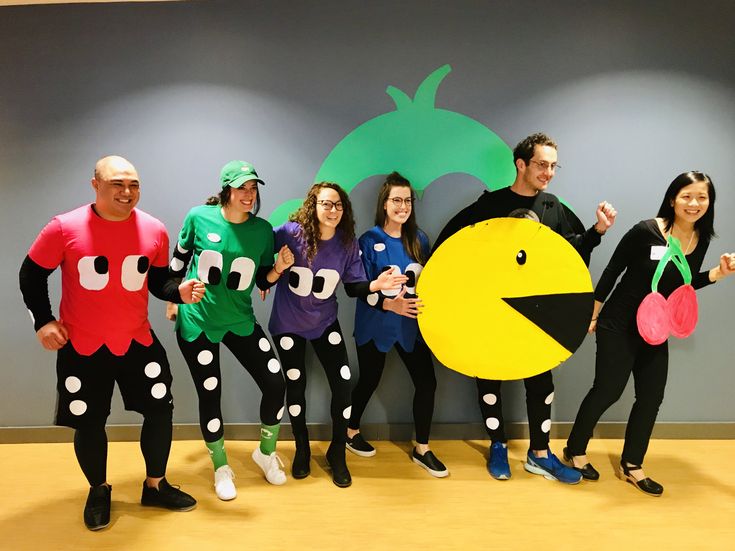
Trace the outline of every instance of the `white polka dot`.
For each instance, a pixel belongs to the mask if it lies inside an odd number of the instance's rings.
[[[350,369],[349,366],[345,365],[340,369],[340,374],[343,379],[348,380],[350,379],[351,375]]]
[[[378,303],[379,297],[380,296],[376,293],[372,293],[368,295],[366,300],[369,305],[374,306]]]
[[[181,254],[185,254],[189,252],[188,250],[183,248],[180,243],[177,243],[176,247],[179,253]]]
[[[217,243],[221,241],[221,236],[215,233],[208,233],[207,235],[207,239],[213,243]]]
[[[81,388],[81,383],[80,379],[74,376],[66,377],[65,383],[65,387],[69,393],[74,393],[78,392]]]
[[[551,421],[552,420],[548,419],[541,424],[541,430],[545,433],[549,433],[551,426]]]
[[[351,406],[349,406],[343,410],[343,416],[345,419],[349,419],[351,414]]]
[[[161,372],[161,367],[159,363],[155,362],[149,362],[145,367],[144,371],[146,376],[151,379],[155,378],[159,376]]]
[[[184,268],[184,264],[182,260],[179,259],[174,257],[171,261],[170,264],[171,269],[175,272],[179,272],[180,271]]]
[[[154,398],[159,399],[163,398],[166,394],[167,390],[165,383],[157,383],[153,385],[151,390],[151,394]]]
[[[489,405],[493,405],[497,403],[497,396],[491,393],[489,393],[484,395],[482,399],[485,403]]]
[[[490,430],[494,430],[498,428],[500,423],[498,419],[493,417],[489,417],[491,418],[486,419],[486,425]]]
[[[280,338],[280,345],[282,349],[286,350],[290,350],[293,346],[294,345],[294,341],[291,337],[285,336]]]
[[[264,352],[270,351],[271,347],[271,346],[269,342],[266,338],[261,338],[258,343],[259,348]]]
[[[328,340],[331,344],[336,345],[338,345],[342,340],[341,336],[339,332],[333,331],[328,336]]]
[[[554,396],[554,392],[551,392],[546,398],[544,402],[545,402],[545,404],[549,405],[553,402]]]
[[[297,380],[300,376],[300,371],[297,369],[290,369],[288,370],[287,370],[286,374],[289,379],[293,381]]]
[[[359,256],[362,256],[363,254],[362,250],[359,251]]]
[[[296,404],[288,407],[289,415],[293,417],[300,415],[301,411],[302,410],[300,405]]]
[[[268,361],[268,362],[267,366],[269,371],[275,374],[279,372],[281,367],[279,362],[277,359],[273,358]]]
[[[215,377],[209,377],[203,382],[203,386],[205,389],[210,391],[215,389],[217,387],[218,383],[218,379]]]
[[[200,365],[206,365],[210,364],[213,360],[213,353],[208,350],[202,350],[197,356],[197,360]]]
[[[386,249],[386,245],[383,243],[375,243],[373,247],[375,251],[380,252],[385,250]]]
[[[209,421],[206,426],[208,431],[212,433],[216,433],[219,429],[221,425],[221,423],[219,419],[218,418],[214,418]]]
[[[75,400],[70,403],[69,408],[70,411],[73,415],[78,416],[82,415],[86,412],[87,408],[87,404],[83,401],[79,400]]]
[[[285,411],[285,407],[281,407],[277,414],[277,418],[279,421],[281,420],[283,416]]]

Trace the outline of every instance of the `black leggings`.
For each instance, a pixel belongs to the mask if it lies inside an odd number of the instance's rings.
[[[338,321],[334,321],[319,338],[310,340],[315,352],[325,371],[332,394],[330,409],[332,421],[332,443],[342,446],[346,440],[347,421],[351,415],[350,396],[350,385],[351,371],[348,364],[348,358],[343,336]],[[296,438],[305,438],[308,433],[306,425],[306,405],[305,401],[306,381],[305,350],[306,338],[290,333],[273,336],[286,376],[286,399],[293,432]]]
[[[140,445],[146,466],[146,476],[153,478],[164,477],[171,446],[172,434],[172,411],[167,409],[150,412],[145,416],[141,432]],[[108,442],[104,424],[79,427],[75,430],[74,447],[78,462],[91,487],[97,486],[107,481],[106,473]]]
[[[551,370],[532,377],[524,379],[531,450],[544,450],[548,448],[551,423],[551,406],[554,396],[554,387]],[[507,442],[504,427],[504,422],[502,408],[501,381],[476,378],[478,399],[487,432],[492,442]]]
[[[430,351],[423,341],[417,339],[413,351],[408,352],[396,342],[395,349],[406,366],[415,388],[413,400],[413,413],[417,444],[428,444],[434,406],[434,401],[436,386],[436,380]],[[357,347],[360,374],[358,382],[352,393],[352,414],[349,421],[349,429],[360,429],[360,421],[369,400],[377,388],[383,372],[385,364],[386,352],[382,352],[376,347],[374,342],[370,340],[365,344]]]
[[[594,383],[581,405],[568,440],[569,451],[574,455],[584,455],[595,426],[604,412],[621,397],[632,372],[635,386],[635,399],[627,424],[622,459],[634,465],[642,465],[648,446],[660,405],[663,401],[668,369],[668,341],[656,346],[648,345],[638,334],[628,334],[599,329],[596,334],[597,346]]]
[[[285,390],[285,384],[279,363],[261,327],[256,324],[253,333],[247,336],[238,336],[230,332],[225,333],[222,341],[254,379],[262,394],[260,406],[260,419],[264,425],[275,425],[279,423],[284,411],[283,405]],[[199,400],[199,415],[201,432],[206,442],[215,442],[224,437],[223,419],[221,409],[221,391],[222,381],[219,356],[219,344],[211,342],[203,332],[192,343],[185,340],[177,332],[177,341],[194,381]]]

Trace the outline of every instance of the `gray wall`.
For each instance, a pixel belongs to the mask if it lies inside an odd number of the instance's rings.
[[[0,218],[3,227],[0,297],[4,310],[0,323],[0,426],[38,426],[52,424],[54,401],[54,356],[39,347],[17,289],[17,269],[35,235],[51,216],[93,199],[88,182],[95,159],[107,153],[123,154],[137,165],[144,186],[140,207],[163,220],[174,237],[186,211],[217,189],[218,168],[231,157],[251,160],[268,183],[262,193],[264,217],[285,199],[302,196],[328,152],[344,135],[365,121],[395,108],[384,89],[391,83],[412,96],[418,84],[435,68],[450,62],[453,70],[439,88],[436,105],[478,119],[512,146],[530,132],[543,129],[558,140],[561,170],[549,189],[570,201],[586,224],[593,222],[594,204],[605,198],[619,209],[618,222],[595,252],[590,269],[595,282],[619,239],[638,220],[654,216],[664,189],[676,174],[694,168],[709,172],[718,188],[716,228],[720,236],[711,247],[705,264],[712,265],[722,251],[735,250],[733,175],[735,71],[731,30],[735,25],[735,5],[728,1],[682,2],[420,2],[254,2],[224,2],[10,7],[0,8]],[[671,343],[670,381],[660,421],[732,421],[733,357],[732,316],[735,282],[726,281],[700,292],[701,321],[694,337]],[[481,183],[466,175],[448,175],[432,183],[417,207],[420,223],[433,239],[450,215],[479,195]],[[556,371],[555,419],[569,422],[593,378],[594,342],[589,337],[572,359]],[[364,418],[365,422],[411,422],[411,384],[401,364],[392,355],[383,382]],[[473,382],[438,365],[437,422],[475,422],[479,420]],[[160,303],[151,299],[151,319],[169,352],[175,376],[176,422],[196,422],[195,392]],[[228,422],[257,422],[259,395],[250,377],[225,353],[224,416]],[[310,422],[328,421],[326,381],[314,363],[308,397]],[[377,179],[368,179],[353,192],[360,232],[371,225]],[[525,419],[522,384],[506,383],[506,413],[509,420]],[[631,390],[605,415],[607,420],[624,420],[633,398]],[[342,294],[340,319],[347,334],[351,332],[355,305]],[[457,297],[470,301],[474,287],[483,285],[467,270]],[[138,422],[138,416],[123,412],[117,397],[111,423]],[[256,306],[257,317],[266,324],[271,300]],[[58,301],[58,275],[52,277],[52,300]]]

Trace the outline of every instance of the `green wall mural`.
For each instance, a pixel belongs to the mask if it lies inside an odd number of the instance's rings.
[[[367,121],[346,135],[326,157],[316,175],[314,181],[332,181],[338,183],[349,193],[362,181],[372,176],[398,171],[410,180],[420,198],[426,188],[437,179],[451,173],[469,174],[482,182],[488,189],[493,190],[510,185],[515,177],[511,148],[492,131],[479,122],[465,115],[436,107],[435,100],[438,87],[451,70],[450,65],[444,65],[433,72],[420,84],[413,99],[394,86],[387,86],[386,93],[395,101],[396,109]],[[302,197],[285,201],[270,214],[269,221],[275,226],[282,224],[302,203]]]

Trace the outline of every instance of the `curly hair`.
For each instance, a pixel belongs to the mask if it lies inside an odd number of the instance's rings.
[[[513,151],[514,163],[519,159],[523,160],[525,165],[528,166],[535,152],[535,146],[548,146],[557,149],[557,144],[546,134],[540,132],[530,135],[517,144]]]
[[[326,188],[335,190],[339,195],[343,207],[342,216],[337,228],[342,243],[346,249],[352,244],[355,238],[355,225],[352,207],[348,195],[338,184],[331,182],[321,182],[315,184],[310,188],[302,205],[296,212],[290,215],[289,220],[297,223],[301,226],[298,237],[306,244],[307,261],[310,265],[318,251],[319,242],[321,234],[316,210],[317,206],[317,198],[320,191]]]
[[[384,228],[387,219],[386,206],[392,187],[404,187],[410,189],[412,200],[414,197],[413,188],[408,180],[399,173],[395,171],[387,176],[379,191],[376,209],[375,221],[375,225]],[[425,264],[427,259],[425,253],[422,249],[418,235],[420,231],[416,222],[415,207],[415,203],[411,210],[410,214],[401,229],[401,238],[404,249],[412,258],[421,264]]]

